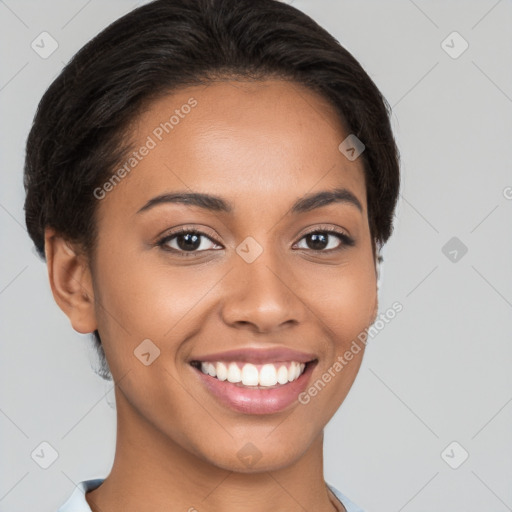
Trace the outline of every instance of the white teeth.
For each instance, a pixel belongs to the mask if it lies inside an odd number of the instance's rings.
[[[293,381],[296,377],[296,375],[297,363],[293,362],[292,361],[288,374],[288,380],[289,382]]]
[[[247,363],[242,367],[242,384],[249,386],[257,386],[259,381],[258,380],[258,369],[253,364]]]
[[[227,376],[227,380],[232,383],[236,383],[241,382],[242,378],[241,371],[236,363],[233,362],[229,364]]]
[[[241,383],[245,386],[251,386],[272,387],[278,384],[283,385],[296,380],[303,372],[305,368],[305,363],[291,362],[287,363],[265,364],[257,366],[250,363],[243,364],[242,368],[235,362],[201,362],[200,368],[203,373],[211,376],[223,381],[227,381],[233,383]]]
[[[273,386],[277,384],[277,374],[275,366],[272,364],[265,364],[261,369],[259,375],[259,385],[264,386]]]
[[[226,380],[228,375],[228,370],[225,364],[221,362],[217,363],[216,368],[217,378],[222,381]]]
[[[286,366],[282,365],[277,372],[277,382],[280,384],[286,384],[288,381],[288,370]]]
[[[216,377],[217,373],[216,372],[216,365],[212,364],[213,363],[208,363],[208,374],[213,377]]]

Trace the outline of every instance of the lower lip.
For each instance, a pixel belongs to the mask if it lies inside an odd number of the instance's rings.
[[[282,411],[298,400],[298,395],[305,390],[316,362],[307,363],[305,370],[296,380],[274,388],[249,388],[236,385],[227,381],[222,381],[209,375],[204,374],[199,368],[192,367],[199,375],[201,380],[209,391],[223,404],[239,412],[246,414],[270,414]]]

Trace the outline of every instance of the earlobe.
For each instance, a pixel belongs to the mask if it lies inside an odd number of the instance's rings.
[[[94,331],[97,327],[95,315],[94,300],[90,270],[86,260],[70,243],[60,236],[52,228],[46,228],[45,233],[45,252],[49,279],[52,292],[55,300],[61,309],[68,317],[74,329],[81,333],[89,333]]]

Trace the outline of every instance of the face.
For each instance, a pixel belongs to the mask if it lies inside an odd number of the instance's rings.
[[[94,315],[116,386],[116,401],[129,411],[131,420],[143,422],[173,444],[220,468],[252,472],[240,455],[252,450],[262,454],[257,470],[284,467],[300,457],[319,434],[345,398],[357,374],[364,350],[360,350],[341,371],[332,371],[335,363],[374,319],[377,302],[375,267],[368,221],[365,182],[361,158],[350,162],[337,147],[347,136],[332,107],[319,96],[295,84],[270,80],[262,82],[223,82],[183,89],[150,105],[135,122],[132,135],[138,155],[98,199],[98,242],[91,274],[95,303]],[[332,377],[312,396],[307,390],[328,373]],[[197,194],[186,201],[177,194]]]

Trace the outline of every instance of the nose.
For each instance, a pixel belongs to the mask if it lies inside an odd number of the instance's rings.
[[[232,327],[245,327],[257,332],[274,332],[287,326],[298,325],[304,321],[306,310],[298,280],[291,268],[270,255],[270,251],[264,251],[253,263],[248,263],[240,258],[234,263],[236,267],[229,274],[224,284],[225,288],[222,312],[223,320]]]

